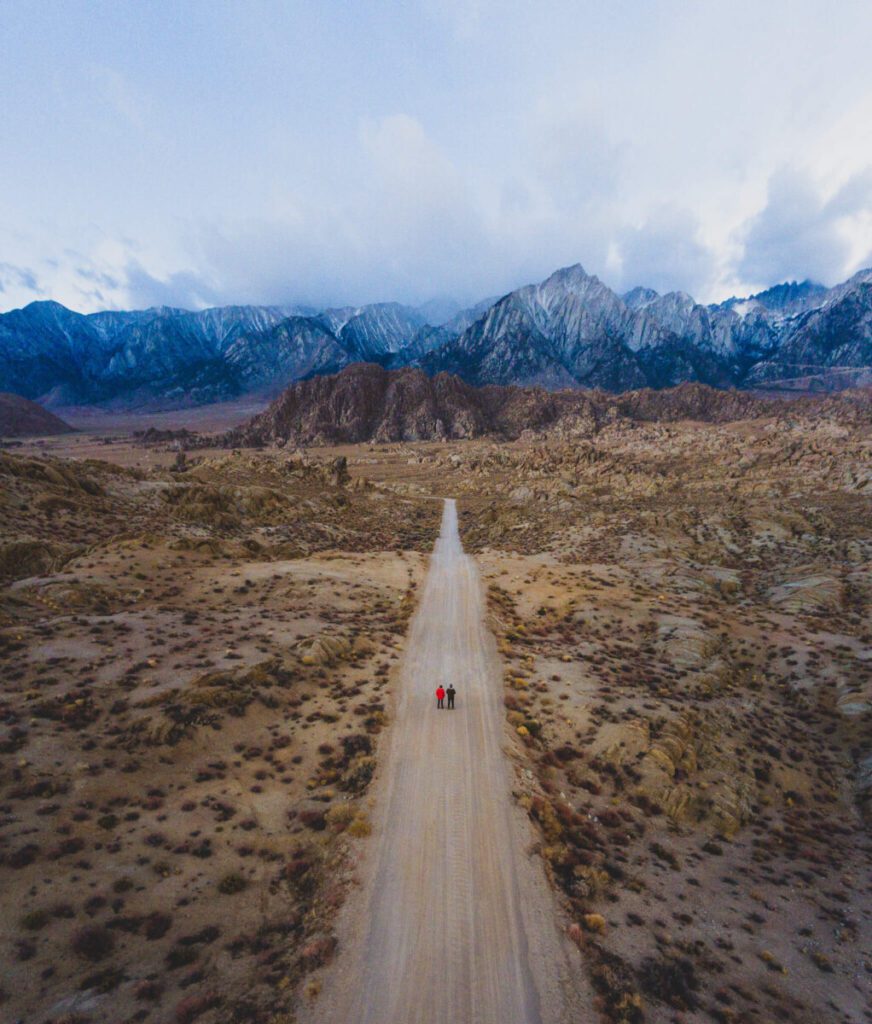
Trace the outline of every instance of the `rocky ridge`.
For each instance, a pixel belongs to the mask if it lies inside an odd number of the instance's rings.
[[[660,295],[651,289],[637,288],[620,297],[578,265],[556,271],[545,282],[516,290],[501,299],[455,340],[425,357],[421,364],[431,372],[448,369],[473,383],[537,384],[549,387],[598,387],[615,392],[645,386],[664,388],[686,381],[746,387],[782,384],[786,390],[800,390],[809,377],[820,390],[837,390],[845,386],[845,370],[864,368],[863,375],[848,377],[847,386],[872,380],[872,334],[872,271],[864,270],[830,291],[811,282],[780,285],[746,299],[730,299],[718,305],[702,305],[682,291]]]
[[[431,378],[415,367],[392,372],[374,364],[355,364],[337,374],[313,378],[292,385],[261,414],[227,434],[224,443],[236,446],[291,443],[301,445],[393,441],[469,439],[487,436],[514,440],[526,432],[532,435],[591,436],[605,424],[617,420],[646,421],[693,420],[723,422],[756,417],[830,417],[838,421],[868,421],[872,407],[868,389],[830,397],[796,399],[762,398],[736,390],[723,391],[695,383],[661,391],[644,389],[615,396],[601,391],[562,390],[554,392],[539,388],[499,387],[473,387],[455,375],[440,373]]]

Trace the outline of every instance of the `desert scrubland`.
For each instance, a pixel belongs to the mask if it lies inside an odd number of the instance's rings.
[[[461,539],[480,567],[503,679],[503,748],[512,771],[512,801],[527,823],[521,854],[553,887],[558,928],[575,947],[590,993],[590,1018],[618,1022],[859,1022],[872,1019],[872,835],[872,625],[870,621],[870,429],[861,404],[840,413],[837,409],[713,422],[612,422],[510,441],[396,442],[317,448],[218,449],[205,444],[179,457],[179,438],[69,435],[0,452],[0,702],[0,879],[3,1019],[41,1022],[290,1021],[312,1004],[344,955],[334,923],[378,837],[373,792],[395,712],[404,646],[442,514],[440,496],[457,497]]]

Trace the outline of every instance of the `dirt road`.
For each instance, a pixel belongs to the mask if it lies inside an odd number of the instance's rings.
[[[378,810],[361,892],[354,898],[340,929],[341,955],[325,977],[325,991],[305,1016],[333,1024],[555,1024],[564,1020],[582,1021],[572,981],[580,969],[569,965],[570,951],[557,932],[554,906],[539,865],[524,852],[531,840],[528,824],[512,808],[509,763],[503,751],[502,683],[493,638],[485,626],[481,583],[474,561],[462,552],[455,503],[449,499],[417,616],[411,628],[396,716],[378,792]],[[437,710],[434,693],[438,683],[458,689],[456,710]]]

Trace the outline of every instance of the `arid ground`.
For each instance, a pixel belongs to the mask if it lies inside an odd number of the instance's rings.
[[[334,1005],[351,1020],[385,1019],[416,992],[458,1024],[480,1020],[483,1005],[529,1020],[533,992],[544,1020],[745,1024],[856,1024],[872,1020],[872,628],[870,427],[826,415],[716,423],[611,423],[590,436],[229,451],[205,446],[178,458],[178,439],[156,433],[136,439],[115,423],[0,451],[0,810],[0,945],[4,958],[0,1018],[36,1024],[287,1022],[328,1019]],[[459,708],[441,713],[423,698],[443,649],[430,645],[439,602],[418,596],[439,584],[436,545],[446,497],[457,498],[460,541],[469,556],[469,637],[460,648],[486,653],[457,663]],[[408,892],[413,868],[421,904],[465,867],[470,920],[450,972],[439,975],[439,941],[425,932],[395,941],[416,917],[389,892]],[[496,806],[477,803],[482,787],[458,791],[464,815],[416,813],[415,792],[433,802],[433,778],[421,783],[413,740],[438,763],[437,713],[462,719],[446,742],[453,770],[487,782]],[[443,831],[462,828],[454,846],[474,859],[469,834],[499,819],[492,887],[482,863],[462,864]],[[502,966],[471,970],[467,950],[487,944],[530,970],[510,997]],[[372,1004],[347,1002],[348,979],[383,985],[398,956],[405,957],[401,996],[388,984]],[[446,870],[433,876],[421,850],[424,826]],[[495,715],[470,728],[475,685]],[[183,413],[160,420],[159,430],[184,427]]]

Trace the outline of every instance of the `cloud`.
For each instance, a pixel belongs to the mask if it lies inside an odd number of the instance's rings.
[[[100,64],[94,64],[89,67],[87,73],[94,90],[96,101],[104,105],[127,124],[140,131],[145,128],[148,105],[146,98],[135,90],[127,77],[115,68]]]
[[[45,294],[44,290],[40,285],[36,275],[31,269],[0,261],[0,293],[6,294],[19,293],[32,293],[33,298],[41,297]]]
[[[421,122],[408,114],[398,113],[375,119],[366,119],[360,125],[360,138],[366,153],[381,182],[407,196],[417,198],[422,195],[442,194],[460,186],[460,178],[454,166],[444,153],[427,134]]]
[[[641,226],[626,228],[618,234],[617,251],[620,267],[620,287],[627,290],[637,285],[651,287],[662,293],[677,290],[687,291],[694,295],[710,281],[714,273],[716,260],[713,252],[698,240],[699,223],[690,212],[679,207],[663,206],[656,210]]]
[[[46,295],[82,310],[155,304],[420,302],[441,294],[467,302],[546,277],[554,268],[578,262],[616,288],[642,284],[688,291],[707,301],[754,291],[787,277],[843,278],[870,256],[872,235],[872,63],[863,58],[872,27],[872,4],[848,3],[837,18],[816,0],[714,0],[710,3],[603,4],[597,0],[416,0],[387,11],[384,4],[284,4],[180,6],[169,25],[160,5],[129,5],[116,17],[94,18],[83,5],[32,5],[27,17],[4,20],[7,60],[0,62],[0,134],[6,143],[0,178],[0,254],[15,269],[0,272],[0,309]]]
[[[872,212],[872,170],[868,169],[855,173],[828,198],[809,175],[795,168],[784,167],[770,177],[766,205],[739,231],[745,248],[737,269],[742,278],[762,287],[784,280],[810,278],[828,284],[836,283],[850,274],[854,248],[850,230],[850,221]]]
[[[188,226],[185,245],[190,265],[197,267],[216,293],[240,302],[298,302],[316,305],[352,304],[391,299],[418,303],[443,292],[474,302],[493,264],[492,239],[486,226],[483,208],[467,176],[463,175],[417,119],[403,113],[362,120],[345,158],[354,172],[354,184],[340,197],[322,194],[314,202],[288,188],[274,206],[276,212],[270,217],[203,219]]]
[[[221,299],[214,289],[197,274],[191,271],[178,271],[170,274],[163,280],[151,274],[135,261],[131,261],[125,269],[125,279],[123,285],[130,307],[136,309],[157,306],[167,306],[188,309],[197,309],[221,304]]]

